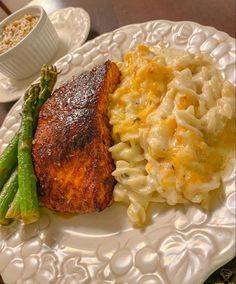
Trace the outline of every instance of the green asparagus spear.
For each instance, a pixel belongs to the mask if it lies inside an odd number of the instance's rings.
[[[17,159],[18,143],[19,133],[16,133],[0,157],[0,190],[8,179],[9,179],[10,175],[17,164]],[[28,96],[28,90],[27,90],[24,96],[24,99],[25,101]],[[38,88],[40,88],[38,82]]]
[[[18,188],[18,174],[16,169],[12,174],[9,179],[4,186],[0,194],[0,224],[2,225],[6,225],[10,223],[10,219],[6,219],[5,216],[9,208],[9,205],[13,200]]]
[[[5,219],[6,221],[8,218],[13,219],[20,219],[21,215],[20,210],[20,198],[19,191],[17,191],[17,195],[15,191],[14,194],[11,200],[9,199],[5,201],[5,208],[6,206],[9,208],[7,212],[4,214],[6,214]],[[18,131],[10,144],[15,141],[14,149],[16,161],[17,162],[18,145],[19,139],[19,133]],[[39,84],[35,84],[30,87],[34,89],[35,94],[40,92],[40,88]],[[30,91],[28,89],[24,96],[24,101],[26,101],[29,97],[29,95]],[[36,95],[35,98],[33,105],[32,103],[32,108],[35,108],[36,100]],[[2,208],[1,204],[0,203],[0,213]],[[18,181],[18,174],[17,176],[17,183]],[[13,152],[12,150],[11,155]],[[16,142],[17,140],[17,144]],[[8,201],[8,205],[7,203]]]
[[[35,129],[37,124],[38,116],[40,110],[42,106],[45,102],[50,96],[56,81],[58,72],[57,71],[56,67],[51,65],[43,65],[41,69],[40,91],[40,92],[37,98],[37,102],[34,110],[33,121],[33,127],[35,131]],[[19,205],[21,199],[17,197],[19,196],[17,193],[16,197],[16,201],[15,198],[10,211],[9,209],[9,215],[8,213],[7,217],[17,218],[18,210],[20,206]],[[26,100],[27,96],[25,96]]]
[[[17,163],[17,152],[18,138],[18,134],[16,134],[11,141],[4,151],[1,157],[0,158],[0,190],[1,190],[3,186],[8,179],[13,169],[16,167]]]
[[[24,96],[23,117],[26,109],[31,111],[31,115],[27,115],[26,121],[24,124],[29,131],[29,123],[32,119],[32,125],[33,133],[36,128],[38,117],[39,112],[42,106],[46,100],[50,97],[51,93],[56,81],[58,73],[56,67],[49,65],[43,65],[41,69],[41,77],[40,82],[31,86]],[[21,217],[21,208],[24,208],[24,213],[22,216],[23,219],[26,223],[30,223],[37,219],[38,213],[37,194],[35,198],[36,189],[35,188],[36,181],[35,182],[32,180],[36,180],[34,173],[32,164],[30,165],[27,170],[22,166],[22,171],[25,172],[31,172],[31,177],[30,179],[33,184],[32,188],[32,192],[30,194],[30,204],[27,206],[26,202],[27,198],[21,195],[19,190],[16,195],[15,195],[16,191],[12,191],[12,195],[9,193],[12,199],[5,199],[4,208],[8,208],[10,203],[12,203],[5,217],[8,218],[20,219]],[[17,163],[17,159],[18,143],[20,148],[29,148],[26,142],[22,142],[20,147],[19,138],[19,133],[17,133],[10,143],[6,150],[5,150],[0,158],[0,186],[2,182],[1,188],[6,181],[10,174],[13,168]],[[28,163],[32,157],[27,154],[27,150],[25,154],[20,154],[20,158],[22,155]],[[30,208],[30,205],[33,212],[33,217],[29,215],[26,211]],[[3,222],[7,223],[7,219],[3,218]],[[2,208],[4,210],[0,203],[0,213]],[[21,207],[21,203],[22,198],[24,201]],[[29,137],[32,144],[32,136]],[[20,180],[25,181],[25,177]],[[31,153],[31,144],[29,149]],[[1,171],[2,168],[5,171]],[[12,200],[15,194],[13,202]]]
[[[36,128],[39,112],[42,106],[45,102],[50,96],[54,86],[57,79],[58,72],[55,66],[51,65],[43,65],[41,69],[40,90],[41,88],[41,90],[38,97],[34,115],[34,127]]]
[[[0,188],[1,190],[3,186],[8,179],[9,179],[10,175],[17,164],[17,159],[18,143],[19,133],[16,133],[0,157]],[[28,95],[28,90],[27,90],[24,96],[24,99],[26,99]],[[38,85],[39,87],[39,82]]]
[[[34,131],[37,124],[38,115],[41,107],[44,103],[50,96],[56,81],[58,72],[55,66],[49,65],[43,65],[41,69],[41,78],[40,82],[36,84],[40,89],[38,89],[39,95],[35,104],[34,117],[33,115],[34,123]],[[9,144],[0,157],[0,190],[8,179],[12,171],[15,167],[17,163],[17,156],[18,140],[19,134],[17,133],[13,138]],[[28,99],[29,92],[28,94],[28,90],[24,96],[24,100]]]
[[[13,202],[11,203],[9,208],[5,216],[5,218],[16,219],[21,219],[20,202],[20,197],[19,190],[18,190],[17,190],[16,194],[15,194]],[[18,183],[18,180],[17,181]],[[18,189],[18,186],[17,188]]]
[[[21,216],[24,222],[24,223],[28,224],[34,222],[39,219],[38,204],[37,193],[36,180],[31,153],[32,146],[33,132],[33,113],[34,109],[33,105],[37,96],[37,86],[32,86],[29,91],[29,95],[26,99],[23,105],[21,126],[19,134],[18,149],[18,178],[20,201],[20,206]]]

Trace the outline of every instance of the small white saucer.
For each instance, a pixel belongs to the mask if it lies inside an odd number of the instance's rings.
[[[70,53],[84,43],[89,33],[90,29],[90,18],[87,12],[81,8],[67,7],[69,8],[60,9],[50,14],[49,17],[57,32],[60,39],[60,45],[56,54],[51,63],[56,62],[56,61],[66,54]],[[5,103],[17,100],[22,96],[28,87],[33,81],[39,77],[39,72],[28,78],[21,80],[11,79],[6,77],[0,73],[0,103]]]

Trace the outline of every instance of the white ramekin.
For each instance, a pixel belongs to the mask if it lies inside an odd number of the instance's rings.
[[[39,16],[39,21],[30,33],[21,41],[15,46],[10,49],[4,53],[0,55],[0,72],[9,78],[20,79],[26,78],[32,75],[40,70],[42,64],[47,63],[52,59],[56,52],[59,44],[59,39],[56,31],[54,27],[50,21],[46,13],[41,6],[31,6],[19,10],[14,13],[8,17],[0,23],[0,32],[3,27],[7,24],[26,15]]]

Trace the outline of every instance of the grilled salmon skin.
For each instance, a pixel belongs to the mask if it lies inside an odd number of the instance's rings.
[[[118,68],[115,63],[108,61],[103,64],[91,70],[73,78],[54,92],[52,96],[43,106],[40,112],[32,150],[34,165],[39,184],[39,192],[41,201],[45,207],[63,213],[87,213],[96,211],[100,211],[109,206],[112,200],[114,181],[112,174],[114,167],[113,161],[108,149],[112,143],[109,124],[106,112],[108,101],[108,94],[114,91],[120,79],[120,73]]]

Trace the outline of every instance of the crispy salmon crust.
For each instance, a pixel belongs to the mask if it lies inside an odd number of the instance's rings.
[[[40,199],[44,206],[53,210],[64,213],[86,213],[103,210],[111,204],[114,183],[114,179],[111,174],[114,169],[113,161],[108,149],[112,144],[110,131],[110,127],[106,113],[109,93],[114,91],[120,79],[120,73],[118,68],[115,63],[108,61],[103,64],[91,70],[73,78],[55,91],[50,99],[45,103],[40,112],[37,129],[35,135],[32,151],[35,170],[39,185]]]

